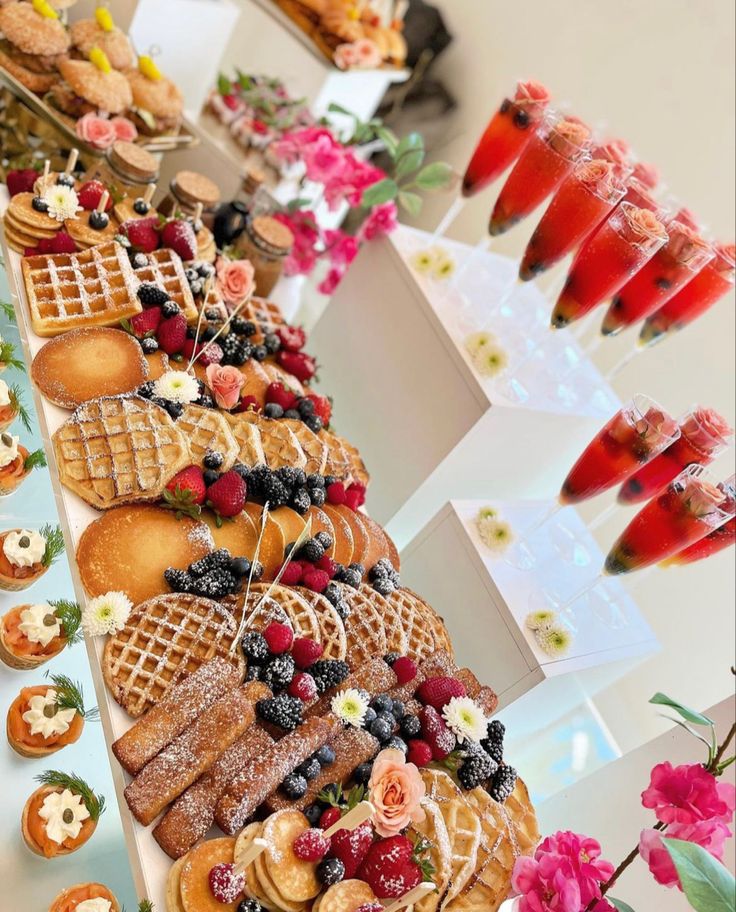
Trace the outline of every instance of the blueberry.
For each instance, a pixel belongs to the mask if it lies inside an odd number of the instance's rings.
[[[392,736],[393,726],[384,719],[378,718],[372,722],[369,729],[370,733],[382,744],[388,741]]]
[[[305,777],[296,773],[292,773],[285,778],[282,784],[282,788],[285,794],[291,799],[299,799],[305,795],[308,787],[308,783]]]
[[[366,762],[359,765],[354,772],[353,777],[354,780],[357,785],[367,785],[371,777],[373,764]]]
[[[133,204],[133,208],[136,214],[144,216],[149,212],[150,206],[145,202],[143,198],[137,198]]]
[[[219,473],[213,470],[205,470],[203,474],[204,482],[207,487],[208,487],[216,482],[220,476],[219,477]]]
[[[325,785],[322,791],[326,796],[330,796],[337,801],[338,794],[341,789],[340,785],[336,783],[330,783]],[[325,804],[329,806],[329,802],[322,802]]]
[[[319,881],[326,886],[331,886],[340,882],[345,878],[345,867],[343,862],[337,858],[326,858],[317,867],[316,874]]]
[[[183,404],[179,402],[171,401],[167,401],[165,407],[171,418],[175,420],[181,416],[183,412],[184,408]]]
[[[404,703],[399,700],[393,700],[392,713],[395,719],[400,721],[406,713]]]
[[[190,289],[193,295],[197,295],[202,294],[204,286],[202,280],[196,279],[190,283]]]
[[[374,698],[371,704],[377,713],[384,712],[391,712],[393,705],[393,699],[387,694],[380,694]]]
[[[401,738],[397,736],[392,736],[388,741],[385,746],[386,749],[395,749],[400,751],[406,754],[408,750],[408,746]]]
[[[400,722],[400,730],[402,737],[409,740],[417,738],[420,734],[421,730],[421,724],[419,719],[417,716],[409,715],[405,715]]]
[[[105,212],[95,210],[90,213],[89,220],[90,227],[96,230],[104,230],[109,224],[109,218]]]
[[[139,252],[134,254],[131,261],[134,268],[137,269],[146,267],[148,264],[148,257],[141,252]]]
[[[34,197],[32,200],[32,208],[36,211],[44,213],[48,211],[48,203],[41,197]]]
[[[204,457],[203,462],[205,468],[213,470],[218,469],[222,466],[224,459],[223,455],[217,451],[207,450]]]
[[[369,707],[365,712],[364,721],[364,727],[369,728],[372,723],[376,720],[377,716],[376,712],[373,708]]]
[[[231,573],[237,577],[245,577],[250,573],[251,563],[249,559],[244,557],[238,557],[231,560],[229,567]]]
[[[316,434],[320,432],[323,428],[323,422],[321,418],[315,414],[304,419],[304,422],[311,431]]]
[[[323,811],[319,804],[312,804],[303,811],[309,822],[310,827],[314,828],[318,827]]]
[[[267,403],[264,408],[264,415],[269,418],[276,419],[281,419],[284,415],[284,411],[283,407],[276,403]]]
[[[319,762],[316,758],[310,758],[303,763],[297,768],[296,772],[308,781],[315,779],[319,774],[321,770],[321,766]]]
[[[74,187],[75,179],[73,174],[62,173],[58,175],[56,181],[57,185],[60,185],[70,187]]]
[[[297,407],[302,417],[307,417],[315,414],[315,406],[313,401],[305,397],[299,400]]]
[[[140,343],[142,351],[146,354],[151,354],[157,351],[159,347],[157,340],[153,336],[142,339]]]
[[[336,756],[335,752],[329,745],[325,745],[317,751],[314,756],[320,764],[322,766],[327,766],[335,762]]]
[[[252,356],[256,361],[260,362],[264,361],[268,354],[266,347],[262,345],[256,345],[253,349]]]
[[[295,409],[289,409],[284,412],[283,417],[288,419],[295,420],[300,420],[299,412]]]

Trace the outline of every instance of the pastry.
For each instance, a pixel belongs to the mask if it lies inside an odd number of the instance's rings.
[[[325,474],[335,476],[336,478],[345,479],[350,477],[351,469],[351,463],[350,458],[343,446],[340,438],[323,428],[319,433],[320,438],[324,440],[328,447],[328,456],[325,468]]]
[[[31,453],[19,443],[19,438],[6,431],[2,431],[0,435],[0,496],[12,495],[36,467],[46,467],[45,453],[42,448]]]
[[[122,30],[114,26],[111,20],[105,22],[103,26],[97,18],[80,19],[70,25],[70,36],[73,48],[84,58],[88,58],[91,50],[96,47],[102,49],[114,70],[124,70],[133,65],[133,52],[128,38]]]
[[[0,659],[11,668],[27,670],[39,667],[61,652],[65,646],[76,642],[80,637],[81,608],[77,603],[61,600],[50,603],[24,604],[13,607],[0,618]]]
[[[46,771],[35,778],[42,784],[27,800],[23,809],[21,822],[22,836],[25,843],[32,852],[47,859],[72,853],[88,841],[93,834],[105,805],[104,798],[96,795],[84,781],[75,776],[56,771]]]
[[[186,437],[164,409],[150,401],[137,397],[103,397],[81,404],[52,437],[60,481],[93,507],[105,509],[137,501],[151,501],[160,497],[167,482],[179,471],[191,463]]]
[[[191,404],[187,404],[175,425],[186,435],[192,462],[204,468],[204,457],[209,451],[218,453],[224,458],[218,470],[224,472],[230,469],[235,462],[239,451],[239,445],[234,436],[227,421],[219,411]]]
[[[65,59],[59,62],[59,71],[62,78],[55,83],[50,92],[50,100],[55,107],[63,113],[76,119],[91,112],[96,114],[101,109],[112,115],[120,114],[128,109],[132,102],[132,94],[129,83],[123,74],[113,69],[103,52],[98,50],[94,56],[96,63],[86,60]]]
[[[218,525],[215,514],[208,510],[202,513],[202,519],[210,529],[214,542],[215,548],[226,548],[235,557],[246,557],[251,561],[255,555],[259,532],[250,516],[245,511]]]
[[[229,424],[234,436],[239,445],[237,461],[249,467],[266,464],[266,456],[264,451],[260,432],[256,424],[244,418],[242,413],[238,414],[223,413]]]
[[[150,283],[165,291],[169,297],[180,309],[189,323],[195,323],[198,318],[198,311],[188,282],[186,278],[182,261],[174,250],[163,247],[146,254],[148,264],[135,269],[134,274],[137,288],[139,283]]]
[[[276,898],[286,900],[285,904],[304,903],[316,897],[321,890],[321,884],[316,875],[316,863],[300,860],[293,851],[293,844],[298,836],[310,829],[310,823],[300,811],[293,809],[283,809],[269,816],[264,823],[262,837],[268,846],[258,859],[268,872],[268,884],[273,885]]]
[[[221,902],[214,897],[210,888],[209,873],[216,864],[232,864],[234,857],[235,838],[227,837],[206,841],[191,851],[183,860],[179,873],[179,901],[184,912],[236,912],[240,897],[231,902]]]
[[[120,907],[113,893],[105,886],[99,883],[83,883],[66,888],[56,897],[49,908],[49,912],[85,912],[84,904],[89,901],[99,900],[95,912],[120,912]]]
[[[56,68],[70,47],[70,37],[58,18],[49,18],[36,11],[33,5],[28,3],[15,2],[0,6],[0,32],[3,36],[0,46],[0,65],[32,92],[43,94],[57,81]]]
[[[352,562],[361,564],[363,567],[367,567],[366,559],[369,554],[370,544],[370,539],[365,526],[362,521],[362,514],[352,510],[348,507],[344,505],[332,506],[332,510],[344,519],[350,527],[352,536],[353,547]],[[332,516],[330,512],[327,516]]]
[[[296,542],[306,527],[306,520],[291,508],[284,506],[269,510],[269,514],[280,527],[282,531],[286,545]]]
[[[137,69],[132,68],[125,71],[132,93],[133,103],[132,112],[134,121],[140,132],[150,136],[176,132],[180,124],[183,110],[183,96],[176,85],[160,73],[150,57],[141,57]]]
[[[205,523],[183,516],[179,519],[174,512],[157,506],[141,504],[119,507],[109,511],[89,525],[81,535],[77,548],[76,557],[81,581],[88,596],[93,597],[111,591],[124,591],[135,605],[166,591],[163,572],[169,567],[184,569],[214,549],[214,540]]]
[[[125,248],[112,241],[74,254],[36,255],[22,259],[22,270],[33,330],[39,336],[51,336],[77,328],[112,325],[141,311],[142,307],[136,295],[136,282]]]
[[[333,528],[334,534],[333,556],[335,561],[345,566],[350,565],[353,561],[358,562],[358,558],[354,556],[354,548],[353,526],[349,521],[345,512],[341,512],[333,505],[325,503],[322,508]],[[346,511],[351,512],[346,507]]]
[[[241,680],[245,670],[242,652],[233,646],[238,626],[238,620],[217,602],[179,593],[159,596],[138,605],[131,614],[124,628],[107,640],[102,662],[105,681],[115,700],[133,717],[138,717],[161,699],[167,690],[215,656],[223,658],[235,667]]]
[[[7,430],[12,423],[19,417],[27,430],[31,430],[30,418],[24,404],[22,392],[19,386],[16,384],[9,386],[4,380],[0,379],[0,433]]]
[[[56,685],[39,685],[24,687],[9,707],[6,720],[6,734],[11,748],[21,756],[33,759],[49,755],[78,740],[84,727],[85,715],[81,691],[69,679],[56,677]]]
[[[116,395],[136,390],[149,377],[149,366],[139,344],[131,335],[118,329],[103,327],[93,327],[71,331],[48,341],[35,356],[31,368],[32,380],[47,400],[63,408],[72,409],[93,398]]]
[[[0,534],[0,589],[7,591],[20,591],[29,587],[43,576],[64,549],[63,535],[59,527],[44,526],[40,531],[21,529],[8,530]]]

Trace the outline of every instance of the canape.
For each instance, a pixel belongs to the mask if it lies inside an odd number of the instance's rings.
[[[2,431],[0,435],[0,496],[5,496],[14,493],[24,480],[30,475],[34,468],[47,466],[44,450],[42,449],[30,452],[19,442],[19,438],[6,431]]]
[[[35,777],[42,785],[30,795],[23,809],[21,825],[23,839],[28,848],[35,854],[48,859],[69,854],[77,850],[89,840],[95,831],[100,816],[104,809],[104,797],[96,795],[86,783],[75,775],[51,770]]]
[[[6,733],[11,748],[20,755],[31,759],[49,755],[78,740],[82,733],[85,720],[96,716],[97,709],[85,711],[81,686],[63,675],[53,675],[50,685],[36,685],[23,688],[7,710]]]
[[[72,645],[80,639],[81,607],[75,602],[64,600],[55,600],[47,603],[33,604],[23,604],[13,607],[0,618],[0,659],[9,667],[21,670],[29,670],[41,666],[57,655],[68,645]]]
[[[63,534],[58,526],[44,525],[40,531],[21,529],[13,529],[0,533],[0,589],[8,591],[20,591],[29,587],[43,576],[56,559],[64,550]]]
[[[120,912],[120,906],[112,892],[105,885],[98,883],[83,883],[66,888],[56,897],[49,908],[49,912]]]

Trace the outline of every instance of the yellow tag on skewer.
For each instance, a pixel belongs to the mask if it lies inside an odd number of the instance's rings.
[[[58,19],[59,17],[58,13],[50,4],[47,0],[32,0],[32,5],[36,12],[46,18],[53,19]]]
[[[147,55],[139,56],[138,67],[140,72],[149,79],[153,81],[158,81],[162,78],[162,74],[151,57]]]
[[[110,73],[112,69],[106,54],[99,47],[95,46],[89,51],[89,59],[102,73]]]
[[[97,7],[95,11],[95,19],[102,30],[106,32],[110,32],[114,30],[114,22],[110,11],[104,7]]]

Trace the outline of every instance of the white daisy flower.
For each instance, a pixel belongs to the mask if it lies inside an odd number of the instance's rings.
[[[77,194],[73,188],[68,186],[56,184],[45,190],[42,198],[48,207],[47,214],[58,221],[62,222],[68,219],[74,219],[82,208],[79,203]]]
[[[409,263],[414,270],[419,273],[426,273],[432,269],[434,262],[434,258],[430,250],[421,250],[413,254],[409,259]]]
[[[96,636],[115,633],[122,629],[126,622],[133,606],[131,601],[124,592],[116,591],[111,591],[91,599],[83,610],[81,624],[85,633],[91,636]]]
[[[476,368],[481,375],[488,377],[493,377],[505,370],[508,365],[508,356],[505,350],[499,345],[495,343],[491,343],[476,353],[473,359]]]
[[[456,263],[450,254],[441,250],[441,255],[436,258],[431,270],[432,276],[435,280],[442,281],[446,280],[452,276],[456,269]]]
[[[553,624],[557,617],[556,612],[548,609],[542,609],[528,614],[525,620],[526,627],[535,631],[543,629]]]
[[[504,521],[493,519],[480,520],[477,525],[479,536],[484,544],[492,551],[499,552],[506,550],[514,539],[510,525]]]
[[[358,728],[362,727],[369,704],[368,699],[358,689],[350,688],[338,692],[331,702],[331,711],[345,723]]]
[[[469,354],[474,358],[484,352],[491,346],[496,343],[496,339],[494,335],[487,331],[478,331],[468,335],[464,341],[465,347]]]
[[[480,508],[478,512],[477,521],[479,522],[485,520],[493,519],[497,519],[499,515],[497,510],[489,505]]]
[[[196,401],[200,394],[198,383],[195,376],[185,371],[177,371],[173,370],[165,373],[155,381],[154,390],[156,396],[167,400],[186,404]]]
[[[482,710],[470,697],[454,697],[445,705],[442,715],[448,726],[456,736],[459,743],[462,744],[467,740],[475,742],[479,742],[486,736],[488,723]]]
[[[535,637],[541,649],[548,655],[554,657],[560,657],[565,655],[569,650],[574,640],[572,633],[566,628],[561,625],[553,624],[539,629],[535,631]]]

